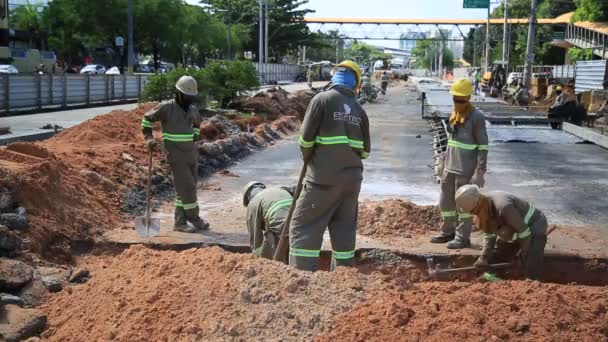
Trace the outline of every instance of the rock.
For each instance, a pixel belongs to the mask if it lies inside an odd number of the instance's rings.
[[[250,293],[248,289],[243,289],[242,291],[241,289],[240,296],[241,300],[246,303],[251,303],[252,299],[251,293]]]
[[[12,342],[18,342],[40,334],[46,325],[47,321],[47,317],[41,311],[34,309],[25,309],[15,305],[6,305],[4,313],[0,325],[0,334],[3,339],[1,341]]]
[[[12,252],[21,248],[21,240],[13,231],[9,230],[6,226],[0,225],[0,255],[2,251],[7,252]]]
[[[512,316],[507,320],[507,325],[510,330],[514,332],[527,332],[530,326],[530,320],[524,317],[520,317]]]
[[[9,213],[13,211],[14,206],[13,202],[13,198],[10,192],[6,189],[2,189],[0,192],[0,213]]]
[[[23,299],[17,296],[9,294],[4,293],[0,293],[0,304],[5,305],[10,305],[8,304],[17,305],[21,307],[22,307],[24,303]]]
[[[121,157],[125,160],[130,162],[134,162],[135,160],[135,158],[131,155],[127,153],[122,153]]]
[[[165,181],[165,177],[161,175],[153,175],[151,179],[151,183],[154,185],[158,185],[163,183]]]
[[[98,185],[102,187],[105,191],[110,192],[115,191],[117,188],[116,184],[107,178],[98,173],[94,171],[88,170],[81,170],[81,174],[86,177],[88,183],[92,185]]]
[[[76,268],[72,273],[68,281],[71,283],[86,283],[90,277],[90,272],[88,269],[84,268]]]
[[[24,305],[28,307],[35,307],[41,304],[49,292],[44,284],[40,278],[35,278],[20,291],[19,295],[24,301]]]
[[[64,282],[69,278],[71,274],[70,270],[60,268],[48,267],[41,267],[37,269],[37,270],[40,275],[42,282],[45,286],[50,292],[58,292],[62,290]]]
[[[291,293],[295,293],[297,290],[299,285],[297,279],[290,279],[286,287],[287,292]]]
[[[20,215],[16,213],[5,213],[0,215],[0,224],[6,226],[10,229],[17,230],[23,230],[29,228],[29,224],[25,215]]]
[[[33,271],[32,267],[20,261],[6,258],[0,258],[0,291],[11,291],[18,290],[31,280],[33,275]]]

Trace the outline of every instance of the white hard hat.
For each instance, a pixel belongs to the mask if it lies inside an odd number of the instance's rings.
[[[259,181],[251,181],[244,186],[243,191],[243,204],[245,207],[248,206],[252,196],[250,196],[253,188],[257,188],[264,189],[266,188],[265,184]]]
[[[186,76],[182,76],[177,82],[176,85],[176,89],[185,95],[194,96],[198,95],[198,89],[196,80],[193,77],[184,75]]]
[[[455,197],[456,205],[459,211],[463,213],[469,213],[477,206],[481,193],[480,188],[476,185],[469,184],[461,187],[456,191]]]

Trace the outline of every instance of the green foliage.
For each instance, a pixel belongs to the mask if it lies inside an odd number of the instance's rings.
[[[385,53],[372,46],[362,42],[354,42],[349,49],[344,50],[344,58],[352,60],[357,62],[361,64],[366,63],[371,61],[382,60],[386,61],[390,59],[391,55]]]
[[[253,89],[259,86],[255,68],[252,63],[245,61],[209,61],[207,68],[199,70],[193,69],[177,68],[166,74],[158,74],[150,77],[148,83],[143,91],[142,101],[160,101],[173,98],[175,91],[175,85],[178,79],[184,75],[190,75],[196,79],[199,87],[199,95],[198,99],[199,107],[206,107],[209,96],[219,100],[222,106],[226,106],[228,102],[242,93]]]
[[[336,61],[336,45],[338,48],[338,60],[343,60],[345,40],[339,35],[338,31],[331,31],[327,34],[323,33],[314,34],[314,42],[307,47],[306,54],[307,59],[311,61],[323,61],[327,60],[332,61]]]
[[[592,51],[590,49],[570,48],[568,51],[568,56],[571,62],[574,63],[578,61],[588,60],[592,60],[593,55]]]
[[[25,5],[17,7],[10,13],[10,20],[12,28],[31,32],[37,32],[41,31],[42,27],[42,11],[43,7],[42,3],[32,3],[28,0]]]
[[[440,52],[440,45],[438,41],[428,40],[418,40],[416,46],[412,52],[413,55],[416,59],[418,66],[422,68],[429,69],[436,63],[434,59],[436,58],[438,52]],[[444,68],[453,69],[454,65],[454,57],[453,53],[450,49],[443,47],[443,58],[442,60]]]
[[[573,18],[574,21],[588,21],[603,22],[608,21],[608,1],[604,0],[574,0],[576,4],[577,8],[575,14]]]

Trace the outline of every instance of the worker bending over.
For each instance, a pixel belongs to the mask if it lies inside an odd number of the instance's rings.
[[[486,171],[488,148],[488,139],[484,115],[469,102],[474,88],[468,79],[461,79],[454,83],[450,90],[454,103],[454,112],[450,115],[448,128],[449,138],[441,179],[440,207],[443,220],[440,234],[431,238],[431,243],[447,243],[447,249],[462,249],[470,246],[470,236],[472,228],[472,216],[468,213],[457,213],[455,202],[455,193],[457,189],[466,184],[474,183],[481,187],[485,184],[484,176]]]
[[[292,202],[295,188],[278,187],[268,188],[262,182],[254,181],[247,184],[244,189],[243,196],[243,204],[247,209],[246,219],[252,253],[263,258],[272,259],[280,237],[284,223],[287,218]]]
[[[181,232],[193,233],[199,230],[207,230],[210,226],[199,217],[199,209],[196,190],[198,153],[195,142],[199,140],[200,132],[201,117],[193,102],[198,93],[196,80],[189,76],[182,76],[177,82],[175,99],[163,102],[143,115],[142,124],[146,145],[151,150],[156,149],[159,145],[153,136],[153,122],[161,121],[163,143],[167,161],[172,171],[176,192],[175,224],[174,229]],[[188,226],[189,221],[193,226]]]
[[[459,211],[463,213],[471,213],[476,216],[478,228],[486,234],[482,253],[474,266],[485,266],[491,263],[508,261],[519,254],[525,268],[527,279],[542,280],[544,252],[547,239],[546,235],[548,224],[545,215],[530,203],[515,196],[504,192],[494,192],[484,193],[475,185],[465,185],[456,191],[456,203]]]
[[[337,65],[337,69],[327,90],[316,95],[310,102],[301,127],[299,143],[303,158],[308,167],[302,192],[297,201],[290,227],[290,249],[289,264],[299,269],[313,271],[318,269],[320,251],[325,229],[329,229],[333,251],[332,258],[332,270],[337,266],[350,266],[354,264],[358,205],[358,199],[363,171],[362,159],[367,158],[370,152],[370,141],[368,117],[357,101],[355,95],[361,85],[361,72],[358,65],[351,61],[345,61]]]

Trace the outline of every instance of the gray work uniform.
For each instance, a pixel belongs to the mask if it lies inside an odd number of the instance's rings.
[[[370,150],[369,124],[367,115],[357,101],[352,90],[339,86],[332,86],[328,90],[316,95],[310,102],[301,127],[299,142],[304,159],[308,161],[305,184],[297,201],[290,227],[290,249],[289,264],[299,269],[314,271],[318,268],[319,258],[325,228],[329,229],[333,249],[332,266],[341,265],[353,265],[355,252],[358,200],[363,171],[362,159],[368,158]]]
[[[293,198],[290,192],[283,188],[270,188],[257,193],[250,202],[247,207],[247,225],[252,253],[263,258],[272,259],[281,234],[282,228],[287,217],[292,203]]]
[[[161,121],[163,142],[167,161],[170,166],[173,175],[176,192],[175,225],[185,225],[189,221],[199,219],[199,209],[196,190],[197,174],[198,151],[194,144],[200,137],[201,116],[196,108],[192,104],[186,112],[174,99],[160,104],[143,115],[142,125],[146,139],[151,139],[153,122]]]
[[[519,250],[518,240],[530,236],[530,246],[525,260],[526,276],[531,279],[541,280],[543,272],[544,250],[547,240],[546,233],[548,225],[545,215],[528,202],[508,193],[498,191],[487,193],[490,200],[490,228],[497,233],[485,234],[482,256],[487,260],[494,262],[507,261],[516,255]]]
[[[441,180],[440,206],[443,222],[441,229],[443,235],[450,235],[456,233],[456,237],[461,240],[469,240],[472,228],[472,214],[458,213],[456,209],[455,194],[458,188],[469,183],[477,168],[485,172],[487,164],[488,144],[488,137],[486,129],[485,118],[481,112],[474,109],[463,124],[458,124],[452,127],[452,132],[449,137],[444,169]]]

